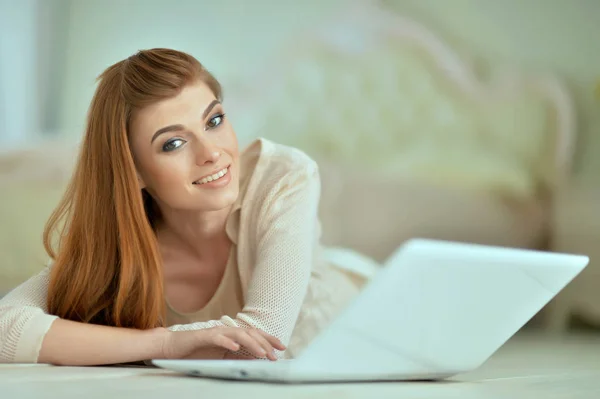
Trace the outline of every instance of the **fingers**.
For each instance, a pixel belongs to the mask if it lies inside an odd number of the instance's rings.
[[[223,334],[217,334],[214,338],[214,344],[218,346],[235,352],[236,351],[240,350],[240,345],[233,339]]]
[[[266,358],[270,360],[277,360],[274,350],[285,350],[286,348],[279,339],[261,330],[253,328],[248,329],[237,327],[222,327],[212,330],[212,344],[224,348],[233,352],[238,352],[242,346],[254,356],[261,358]]]
[[[257,357],[262,358],[267,357],[268,353],[272,351],[272,347],[271,349],[269,344],[267,348],[262,346],[260,342],[258,342],[254,336],[250,334],[249,330],[239,328],[235,333],[235,340],[247,350]]]
[[[266,339],[270,344],[273,348],[277,349],[282,351],[286,349],[286,346],[282,344],[280,340],[277,338],[261,330],[257,329],[254,331],[256,331]]]
[[[277,357],[275,356],[274,349],[270,342],[256,329],[248,330],[248,334],[266,351],[266,357],[270,360],[277,360]]]

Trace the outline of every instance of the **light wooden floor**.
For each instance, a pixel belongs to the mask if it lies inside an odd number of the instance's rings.
[[[170,399],[187,397],[200,398],[324,398],[458,398],[462,399],[477,398],[545,399],[564,398],[600,398],[600,334],[575,335],[559,338],[528,332],[512,339],[478,370],[442,382],[420,383],[377,383],[282,385],[242,382],[231,382],[182,376],[166,371],[149,368],[123,368],[107,367],[71,368],[65,367],[14,365],[0,365],[0,398],[116,398],[120,397],[149,399],[153,398]]]

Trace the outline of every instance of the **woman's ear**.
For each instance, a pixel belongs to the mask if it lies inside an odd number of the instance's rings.
[[[137,171],[136,173],[138,184],[138,185],[140,189],[141,190],[147,187],[144,181]]]

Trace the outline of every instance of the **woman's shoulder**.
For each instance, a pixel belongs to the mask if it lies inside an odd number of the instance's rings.
[[[251,143],[241,154],[241,158],[250,158],[254,159],[255,169],[254,173],[266,170],[275,171],[286,174],[291,173],[314,172],[317,168],[317,163],[305,152],[295,147],[279,143],[263,138],[258,138]]]
[[[267,174],[269,178],[281,178],[296,174],[313,174],[318,168],[316,161],[312,159],[309,155],[300,149],[263,138],[258,138],[243,150],[240,156],[242,160],[242,166],[246,166],[252,170],[245,169],[253,176]]]
[[[286,193],[301,190],[312,192],[318,197],[320,189],[320,182],[317,163],[311,157],[301,150],[293,147],[273,142],[264,138],[260,138],[252,142],[240,155],[240,169],[241,173],[240,186],[240,207],[262,209],[265,204],[274,202],[281,198],[287,197]]]

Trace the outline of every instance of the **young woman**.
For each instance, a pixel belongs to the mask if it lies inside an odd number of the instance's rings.
[[[49,220],[44,233],[44,243],[51,260],[47,268],[18,287],[0,301],[0,362],[37,362],[64,365],[93,365],[132,362],[155,358],[248,358],[275,359],[295,356],[361,287],[364,277],[331,264],[319,242],[320,230],[317,213],[320,193],[318,165],[301,151],[259,138],[240,153],[234,130],[224,112],[220,84],[199,62],[188,54],[168,49],[144,50],[111,66],[102,73],[89,112],[85,136],[73,178],[61,202]]]

